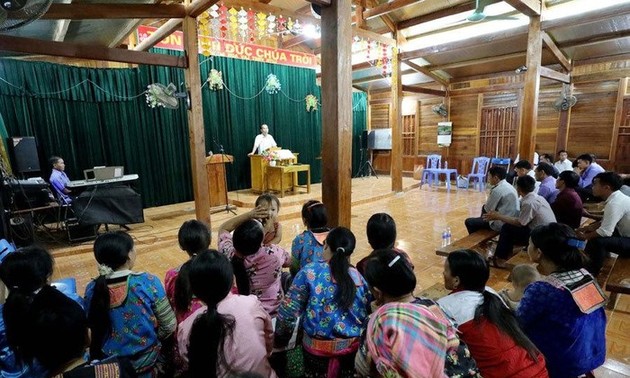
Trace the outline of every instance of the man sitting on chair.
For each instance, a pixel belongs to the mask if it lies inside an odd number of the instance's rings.
[[[529,174],[518,178],[516,182],[518,195],[522,196],[519,215],[516,217],[503,215],[496,211],[490,211],[482,216],[487,221],[498,220],[505,222],[501,229],[500,234],[493,261],[493,266],[505,269],[507,260],[512,256],[514,246],[522,246],[527,245],[531,230],[538,226],[556,222],[555,216],[548,202],[542,197],[535,193],[535,181]]]
[[[488,171],[488,181],[492,186],[486,202],[482,208],[482,215],[489,211],[496,211],[501,214],[512,217],[518,215],[519,207],[518,195],[516,189],[505,180],[507,173],[505,168],[497,166],[493,166]],[[484,220],[481,216],[476,218],[467,218],[464,222],[469,234],[471,234],[479,230],[486,229],[490,229],[499,232],[504,223],[499,220],[494,220],[490,221]]]
[[[49,181],[51,185],[54,189],[56,193],[59,200],[65,204],[72,204],[72,199],[69,195],[71,192],[66,186],[70,181],[68,177],[64,171],[65,169],[65,162],[61,157],[57,156],[53,156],[48,160],[52,167],[52,171],[50,176]]]

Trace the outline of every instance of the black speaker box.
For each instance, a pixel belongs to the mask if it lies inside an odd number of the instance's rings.
[[[34,242],[34,233],[33,222],[32,218],[30,214],[24,214],[10,218],[10,226],[12,238],[17,247],[24,247],[32,245]]]
[[[363,130],[361,133],[361,147],[359,148],[366,149],[368,148],[368,132],[367,130]]]
[[[37,172],[40,171],[40,166],[37,145],[34,137],[11,137],[8,144],[10,148],[14,166],[14,170],[19,173]]]
[[[66,220],[66,224],[68,235],[68,240],[71,242],[90,240],[97,238],[97,225],[89,225],[79,224],[77,220],[73,219]]]

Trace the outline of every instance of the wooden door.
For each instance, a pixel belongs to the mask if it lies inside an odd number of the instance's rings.
[[[479,155],[490,157],[505,157],[514,158],[517,153],[516,141],[518,124],[518,107],[507,107],[505,108],[486,108],[482,109],[481,125],[480,132],[480,142]]]
[[[623,111],[621,123],[619,130],[617,141],[615,164],[615,171],[619,173],[630,173],[630,99],[625,99],[623,105]]]

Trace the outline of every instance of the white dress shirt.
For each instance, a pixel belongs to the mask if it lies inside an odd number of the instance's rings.
[[[266,150],[272,147],[276,147],[277,145],[272,135],[268,134],[266,135],[260,134],[255,137],[254,146],[252,150],[252,153],[260,154]]]
[[[563,161],[559,160],[554,163],[554,165],[560,173],[564,171],[571,171],[573,170],[572,163],[570,160],[566,159]]]
[[[597,234],[603,237],[611,237],[616,228],[621,237],[630,237],[630,198],[618,190],[611,194],[605,202],[605,205],[603,217],[600,227],[596,230]]]

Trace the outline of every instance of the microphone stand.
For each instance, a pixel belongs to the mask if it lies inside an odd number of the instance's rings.
[[[214,144],[219,148],[219,152],[221,156],[221,161],[223,169],[223,178],[225,190],[225,194],[224,198],[225,202],[225,207],[223,211],[237,215],[236,211],[234,206],[230,206],[228,196],[227,172],[225,164],[226,161],[225,156],[225,152],[222,144],[217,143],[217,141],[213,139]]]

